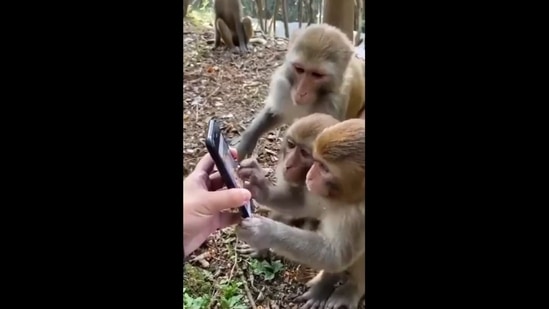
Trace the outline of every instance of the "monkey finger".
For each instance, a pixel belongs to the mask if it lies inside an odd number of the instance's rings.
[[[311,294],[310,290],[294,298],[294,301],[301,302],[303,302],[309,300],[311,298]]]
[[[254,173],[255,172],[254,169],[246,168],[240,168],[237,173],[240,179],[244,181],[246,181],[250,179],[250,178]]]
[[[305,304],[300,307],[300,309],[324,309],[325,307],[325,301],[318,301],[313,299],[309,299]]]
[[[254,157],[249,158],[244,159],[240,162],[240,166],[243,168],[260,168],[260,166],[256,158]]]
[[[263,177],[259,175],[258,176],[258,172],[254,170],[252,175],[251,175],[249,179],[250,183],[257,184],[259,184],[264,177]]]
[[[249,255],[253,254],[256,250],[248,244],[246,243],[242,243],[238,245],[237,244],[236,251],[239,253],[243,255]]]

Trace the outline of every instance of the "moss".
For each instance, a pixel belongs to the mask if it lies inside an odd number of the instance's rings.
[[[183,285],[187,293],[191,295],[196,297],[204,295],[211,295],[213,292],[212,278],[212,274],[208,271],[204,269],[188,264],[184,265],[184,278]]]

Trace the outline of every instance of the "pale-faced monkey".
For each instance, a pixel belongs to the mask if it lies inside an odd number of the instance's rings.
[[[215,0],[214,6],[215,20],[214,26],[215,30],[215,40],[214,49],[220,46],[220,40],[222,39],[226,46],[234,52],[232,53],[239,53],[249,52],[248,43],[253,34],[252,20],[248,17],[242,17],[243,14],[241,0]]]
[[[269,202],[266,206],[283,214],[318,218],[320,223],[316,231],[303,230],[274,221],[268,218],[255,216],[244,219],[236,228],[238,238],[257,248],[270,248],[277,254],[299,263],[323,271],[308,284],[312,287],[298,299],[306,302],[302,308],[326,308],[333,309],[341,307],[356,308],[365,291],[364,279],[365,271],[365,121],[361,119],[351,119],[336,124],[325,129],[319,134],[314,143],[312,155],[314,161],[306,176],[306,190],[271,187],[266,183],[262,168],[253,168],[255,172],[249,171],[248,185],[253,195],[264,202]],[[334,287],[335,283],[345,277],[347,280],[340,286]]]
[[[266,178],[254,179],[250,181],[262,181],[267,188],[268,194],[262,194],[262,192],[255,192],[257,186],[253,185],[248,188],[252,190],[252,196],[259,204],[263,204],[267,207],[272,204],[279,204],[278,199],[285,199],[287,194],[295,192],[302,192],[306,190],[305,181],[308,170],[313,165],[312,150],[315,138],[326,128],[338,123],[337,119],[327,114],[316,113],[296,120],[286,131],[279,155],[280,159],[275,171],[276,175],[276,185],[270,184]],[[269,218],[301,229],[316,230],[319,224],[318,220],[314,218],[278,212],[271,209]],[[245,159],[240,164],[238,174],[241,179],[248,179],[256,177],[257,169],[260,169],[259,163],[254,159]],[[263,258],[268,257],[269,249],[258,250],[244,243],[237,248],[238,252],[244,255]]]
[[[255,147],[258,139],[267,131],[281,124],[291,124],[293,120],[314,113],[326,113],[341,121],[346,119],[359,117],[364,103],[365,92],[364,83],[364,62],[354,56],[355,52],[352,43],[342,31],[335,27],[325,24],[315,24],[303,29],[299,29],[292,33],[283,65],[276,70],[271,79],[270,88],[264,107],[243,133],[237,146],[239,161],[251,154]]]

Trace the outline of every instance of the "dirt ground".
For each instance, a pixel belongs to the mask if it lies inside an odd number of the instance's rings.
[[[213,29],[210,24],[197,21],[191,17],[184,20],[184,60],[183,64],[184,114],[183,142],[184,146],[184,175],[188,174],[207,151],[205,145],[205,136],[209,119],[214,116],[221,120],[222,129],[229,140],[240,135],[261,108],[268,91],[271,73],[282,63],[288,40],[279,38],[266,38],[266,44],[254,44],[252,53],[242,56],[233,54],[223,48],[211,50],[213,45],[207,43],[214,38]],[[207,242],[190,256],[184,268],[184,308],[195,309],[211,308],[230,309],[258,308],[256,309],[299,308],[300,304],[291,300],[307,290],[304,283],[315,275],[312,270],[275,256],[265,262],[237,254],[235,250],[237,243],[233,228],[228,228],[211,236]],[[270,177],[278,159],[277,155],[284,128],[280,128],[267,133],[260,139],[254,152]]]

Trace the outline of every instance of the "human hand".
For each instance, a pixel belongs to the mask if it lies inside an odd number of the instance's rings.
[[[218,190],[225,185],[219,173],[214,171],[214,161],[207,153],[198,163],[193,172],[184,179],[183,188],[184,195],[183,212],[183,232],[184,252],[188,255],[202,244],[210,234],[217,230],[239,222],[242,219],[240,213],[221,212],[223,210],[240,207],[252,197],[248,190],[241,188]],[[236,151],[231,149],[232,155],[236,158]]]

